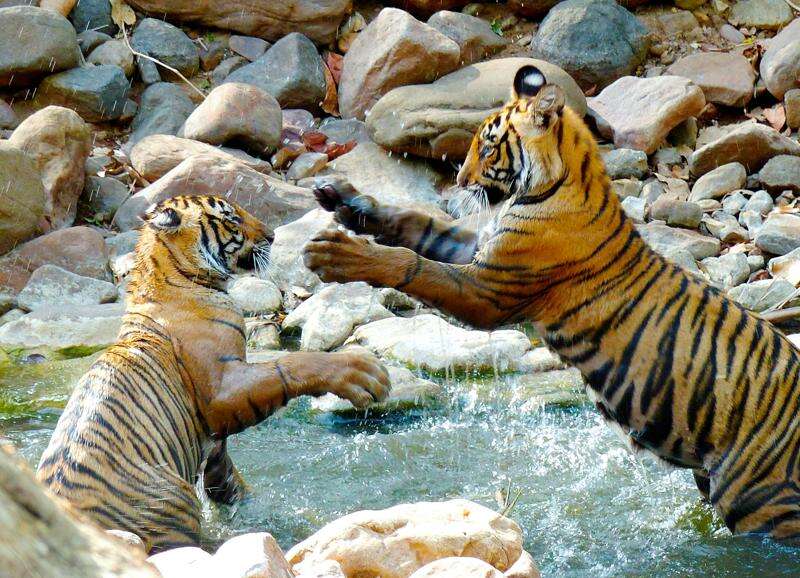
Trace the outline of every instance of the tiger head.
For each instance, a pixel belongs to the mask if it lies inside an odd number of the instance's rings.
[[[544,74],[534,66],[526,65],[519,70],[515,77],[510,101],[501,109],[492,114],[484,121],[473,139],[466,158],[457,176],[457,184],[477,194],[485,194],[491,204],[513,197],[546,188],[561,179],[564,169],[559,149],[560,131],[562,127],[562,117],[570,112],[565,106],[565,94],[559,86],[547,83]]]
[[[167,259],[179,274],[206,285],[221,286],[239,269],[253,269],[258,252],[265,251],[270,238],[267,228],[263,223],[234,202],[221,197],[220,196],[177,196],[163,201],[150,207],[145,214],[141,238],[137,250],[137,257],[141,260],[145,254],[157,260]],[[167,251],[155,251],[160,246]],[[161,262],[162,267],[168,264]]]

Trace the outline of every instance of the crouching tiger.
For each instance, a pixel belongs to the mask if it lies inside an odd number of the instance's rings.
[[[175,197],[149,209],[136,250],[136,264],[130,274],[126,311],[118,341],[95,362],[73,392],[39,465],[37,476],[45,485],[104,528],[128,530],[142,537],[149,551],[199,543],[201,504],[194,487],[202,475],[206,492],[214,501],[231,503],[242,495],[243,485],[226,451],[225,438],[255,424],[296,396],[334,393],[362,407],[388,393],[388,374],[374,357],[342,353],[289,353],[272,363],[247,364],[243,315],[223,288],[235,268],[250,262],[254,250],[269,239],[264,225],[233,202],[212,196]]]
[[[341,231],[326,231],[307,245],[304,261],[326,281],[362,281],[403,291],[470,324],[488,328],[522,320],[532,320],[543,338],[562,358],[582,371],[588,392],[605,418],[619,425],[635,447],[644,448],[676,466],[694,469],[697,482],[733,533],[768,533],[777,539],[800,540],[800,392],[798,388],[800,353],[773,327],[701,281],[666,261],[645,244],[613,193],[592,134],[580,118],[564,104],[564,93],[533,67],[523,67],[516,76],[510,102],[481,125],[456,180],[460,185],[504,202],[485,244],[472,232],[413,211],[383,206],[343,185],[326,185],[315,191],[323,207],[336,211],[339,221],[356,232],[376,234],[379,243]]]

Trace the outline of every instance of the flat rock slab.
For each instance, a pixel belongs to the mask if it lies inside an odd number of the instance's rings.
[[[708,52],[691,54],[682,58],[667,68],[666,73],[687,78],[700,87],[704,94],[707,102],[740,108],[746,106],[752,98],[755,81],[755,72],[748,59],[741,55],[734,53]]]
[[[31,311],[47,307],[70,306],[88,306],[96,304],[110,303],[116,301],[118,297],[118,292],[116,287],[113,283],[76,274],[54,265],[44,265],[34,271],[26,285],[17,297],[18,305],[23,309]]]
[[[63,306],[46,307],[30,313],[15,321],[10,322],[0,327],[0,347],[11,348],[28,348],[43,347],[55,349],[74,347],[107,347],[115,343],[121,325],[124,308],[123,304],[114,303],[102,305],[63,307]]]
[[[750,174],[760,170],[766,161],[777,155],[789,155],[800,156],[800,143],[782,134],[769,126],[752,123],[746,123],[726,134],[720,138],[701,147],[694,152],[690,160],[690,170],[692,174],[699,177],[720,166],[733,162],[742,163]]]
[[[676,76],[665,76],[650,78],[626,76],[609,85],[596,97],[588,99],[590,113],[596,120],[598,129],[603,136],[614,141],[615,147],[641,150],[651,155],[658,148],[671,130],[689,118],[699,115],[706,103],[702,90],[688,79]]]
[[[695,231],[670,227],[659,223],[650,223],[646,225],[639,225],[637,229],[649,246],[657,252],[663,255],[667,255],[677,250],[686,250],[697,260],[718,255],[721,248],[721,242],[716,238],[703,235]]]

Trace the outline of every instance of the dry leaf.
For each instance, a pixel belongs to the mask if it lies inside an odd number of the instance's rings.
[[[136,16],[132,8],[123,0],[110,0],[111,8],[111,17],[114,23],[121,29],[125,26],[133,26],[136,22]]]
[[[786,122],[786,116],[784,107],[781,102],[773,107],[765,110],[763,112],[765,119],[771,127],[778,131],[782,129]]]
[[[354,149],[357,143],[354,139],[343,144],[333,143],[328,144],[325,151],[330,161],[349,152]]]
[[[339,85],[342,70],[343,60],[343,55],[329,51],[324,54],[324,62],[330,71],[337,86]]]
[[[322,110],[330,115],[338,117],[340,115],[338,107],[338,97],[337,86],[331,71],[327,65],[323,67],[326,83],[326,94],[321,106]]]
[[[323,133],[314,131],[303,133],[302,138],[303,142],[306,148],[314,152],[325,152],[326,148],[327,135]]]

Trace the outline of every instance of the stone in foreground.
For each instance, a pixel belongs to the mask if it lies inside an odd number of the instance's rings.
[[[100,65],[73,69],[47,77],[40,85],[37,92],[37,99],[43,104],[51,104],[73,109],[87,122],[102,122],[119,119],[123,112],[129,86],[125,73],[118,65]]]
[[[18,305],[23,309],[31,311],[47,307],[70,306],[87,306],[117,301],[118,293],[116,286],[109,282],[79,275],[63,269],[57,266],[48,264],[38,268],[34,271],[23,290],[17,296]]]
[[[754,240],[757,247],[768,253],[776,255],[784,255],[797,248],[800,247],[800,216],[787,213],[771,213],[759,230]]]
[[[98,348],[107,347],[115,343],[121,325],[124,308],[122,304],[113,303],[102,305],[80,306],[65,307],[61,306],[45,307],[0,327],[0,347],[11,348],[28,348],[43,347],[57,349],[76,347],[85,347]]]
[[[379,576],[383,578],[406,578],[415,571],[433,561],[453,556],[473,557],[486,562],[501,572],[510,568],[522,555],[522,532],[516,523],[480,505],[464,500],[454,500],[445,502],[427,502],[399,505],[385,510],[356,512],[332,522],[306,540],[290,549],[286,556],[295,572],[301,572],[325,560],[333,560],[339,563],[346,576]]]
[[[702,90],[686,78],[675,76],[665,76],[650,78],[626,76],[609,85],[596,97],[588,99],[590,113],[596,120],[598,129],[603,136],[612,140],[617,148],[639,149],[650,155],[659,147],[671,130],[689,118],[699,115],[706,103]]]

